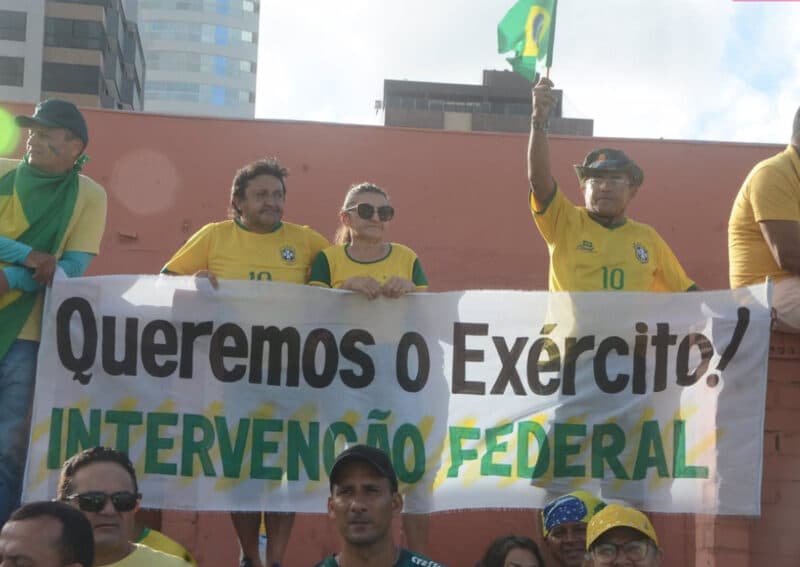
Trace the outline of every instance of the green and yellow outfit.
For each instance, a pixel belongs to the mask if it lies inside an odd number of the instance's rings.
[[[44,291],[32,278],[32,272],[22,264],[32,249],[54,255],[68,276],[82,275],[93,254],[97,254],[105,224],[106,196],[102,187],[79,173],[84,160],[80,159],[68,173],[56,175],[49,174],[30,166],[27,162],[0,158],[0,266],[11,287],[10,291],[0,296],[0,525],[17,504],[28,439],[28,418],[32,401]]]

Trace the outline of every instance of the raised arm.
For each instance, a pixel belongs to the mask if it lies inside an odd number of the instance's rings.
[[[555,184],[552,177],[550,165],[549,145],[547,133],[550,114],[556,103],[556,98],[552,93],[553,82],[543,76],[532,90],[533,110],[528,150],[528,175],[530,186],[535,198],[538,203],[546,203],[555,189]]]

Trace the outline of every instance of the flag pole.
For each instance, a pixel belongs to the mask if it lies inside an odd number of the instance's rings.
[[[553,7],[551,22],[551,28],[549,40],[549,45],[546,58],[546,78],[550,78],[550,69],[552,65],[554,45],[556,26],[557,6],[558,0],[554,0]]]

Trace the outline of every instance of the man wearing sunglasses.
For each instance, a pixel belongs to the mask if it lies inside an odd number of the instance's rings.
[[[4,526],[0,535],[0,566],[34,567],[93,567],[94,551],[92,527],[81,512],[62,502],[54,501],[41,501],[28,503],[15,511]]]
[[[68,503],[81,510],[89,521],[94,534],[95,566],[134,567],[189,567],[189,563],[180,558],[154,550],[144,545],[136,544],[130,541],[134,526],[134,517],[141,499],[133,466],[126,454],[104,447],[97,447],[80,452],[69,459],[62,466],[58,487],[57,499]]]
[[[542,77],[533,90],[533,111],[528,150],[528,167],[530,208],[537,226],[547,244],[550,256],[549,287],[550,291],[659,291],[678,292],[696,289],[695,283],[689,279],[671,249],[652,227],[626,218],[626,210],[643,182],[643,172],[624,152],[614,149],[600,149],[590,152],[582,165],[575,165],[586,207],[577,207],[568,200],[552,177],[547,133],[549,114],[557,102],[552,90],[553,82]]]
[[[162,269],[162,274],[191,275],[206,278],[215,289],[219,286],[218,279],[248,280],[262,282],[271,281],[304,284],[308,281],[310,265],[317,253],[329,246],[327,239],[311,228],[283,221],[288,171],[274,157],[256,161],[245,166],[236,172],[231,189],[230,206],[230,220],[208,224],[195,233],[173,256]],[[240,542],[243,558],[240,567],[263,567],[259,549],[259,533],[261,514],[248,512],[232,513],[232,519]],[[289,540],[294,520],[293,513],[266,512],[264,516],[269,534],[269,545],[267,549],[267,566],[280,566]]]
[[[647,516],[635,509],[612,503],[593,516],[587,527],[587,561],[594,567],[629,565],[639,567],[660,567],[662,559],[662,554],[655,531]]]

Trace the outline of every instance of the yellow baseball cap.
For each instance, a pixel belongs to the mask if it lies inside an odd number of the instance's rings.
[[[636,509],[616,504],[609,504],[593,516],[590,520],[587,527],[586,545],[588,550],[597,539],[606,532],[617,527],[628,527],[637,530],[652,540],[655,545],[659,547],[657,536],[655,530],[646,515]]]

